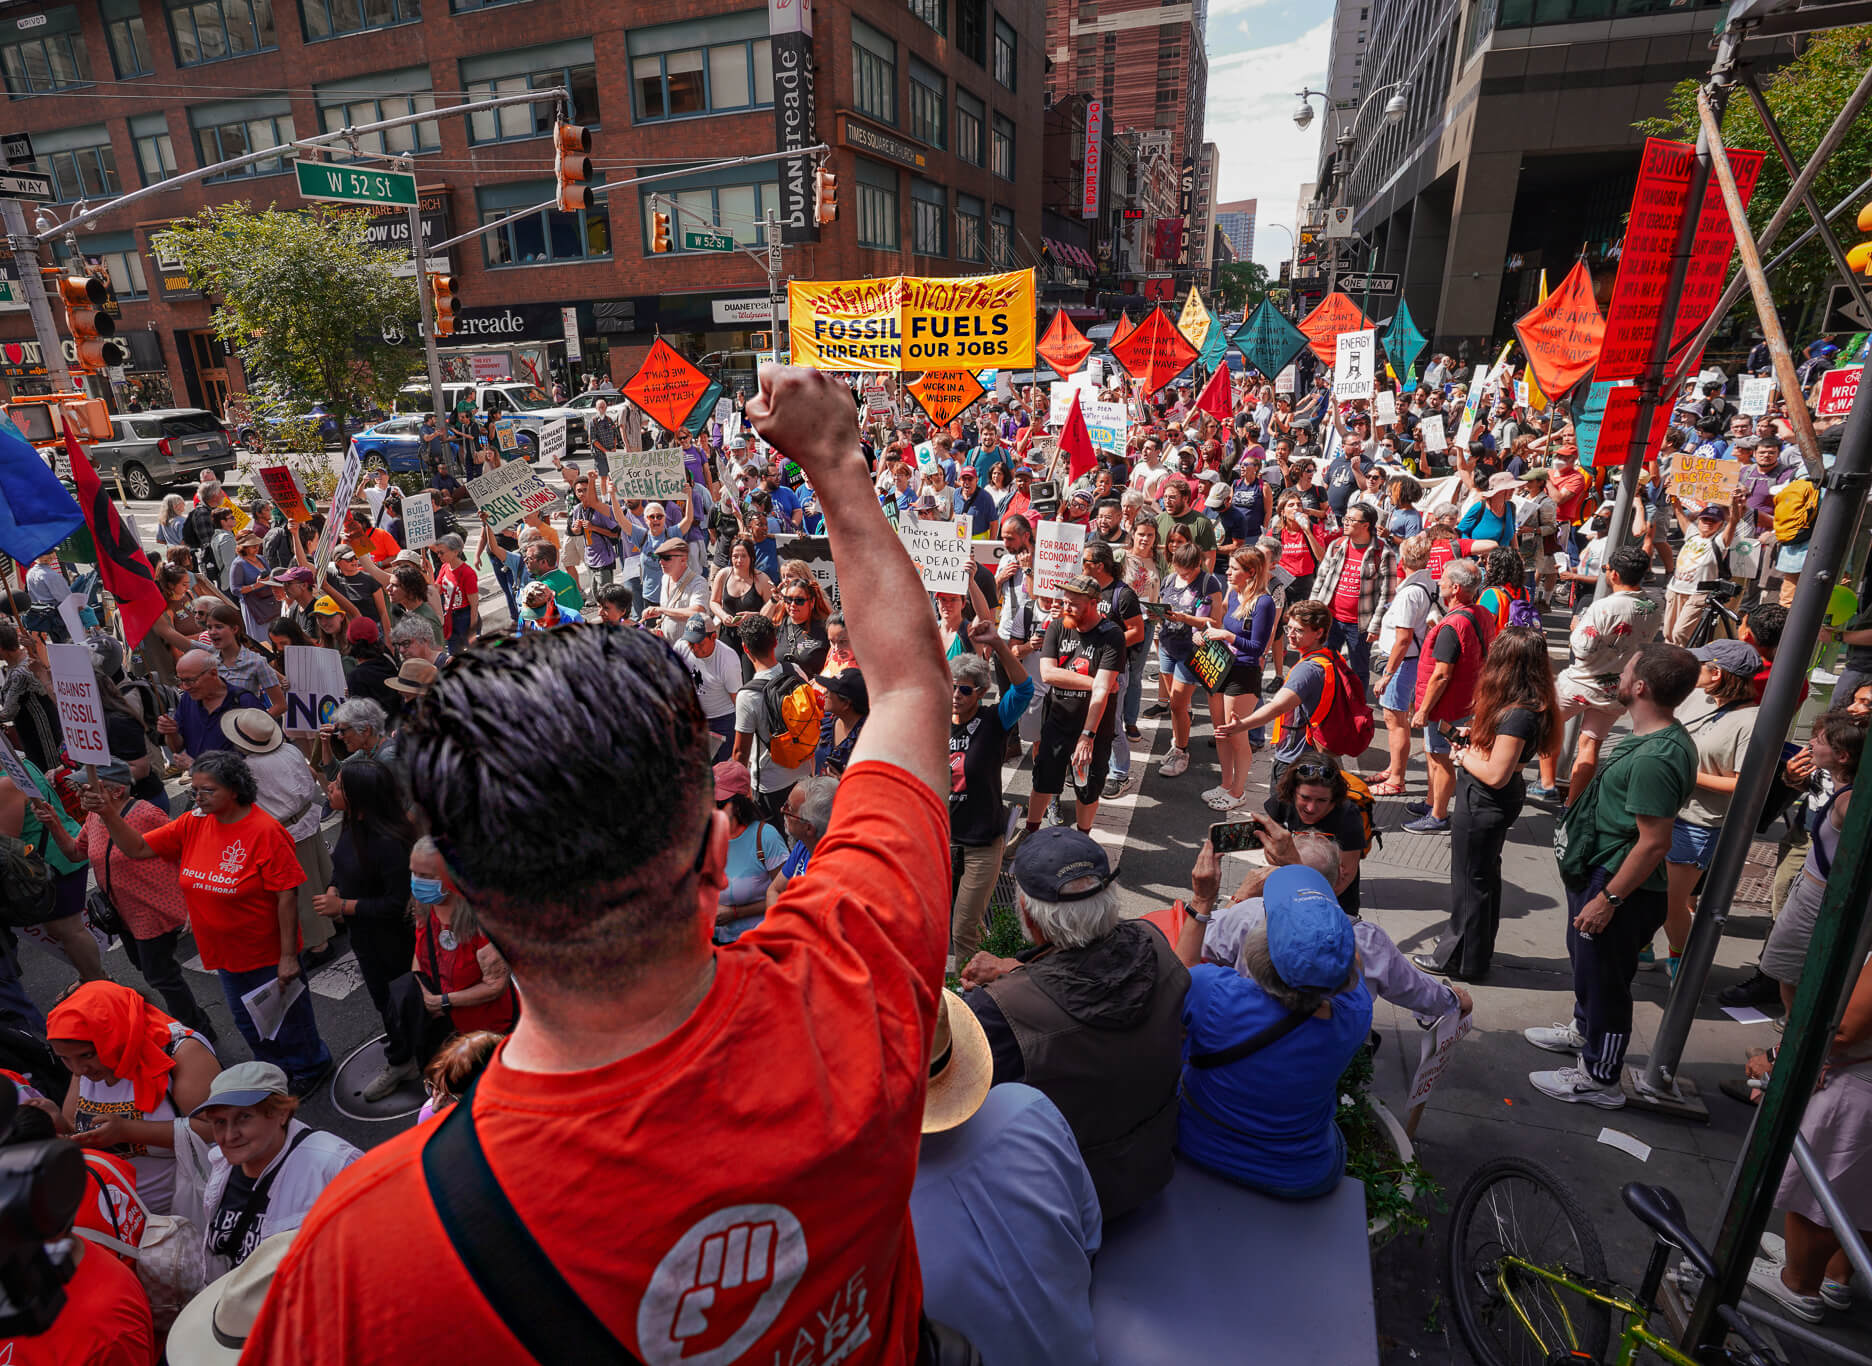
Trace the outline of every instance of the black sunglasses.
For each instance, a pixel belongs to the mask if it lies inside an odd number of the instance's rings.
[[[1312,761],[1303,761],[1293,765],[1293,771],[1300,780],[1310,782],[1329,781],[1334,775],[1334,769],[1325,763]]]
[[[793,605],[806,605],[810,603],[812,599],[808,596],[796,595],[783,595],[783,601],[788,604]]]
[[[960,683],[952,685],[955,692],[964,696],[970,696],[978,691],[978,686]]]

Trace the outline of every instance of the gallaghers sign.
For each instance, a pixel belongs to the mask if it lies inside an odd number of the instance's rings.
[[[788,288],[789,336],[793,363],[826,370],[908,372],[994,368],[1032,368],[1035,342],[1035,272],[1031,269],[971,277],[896,277],[834,282],[790,281]]]

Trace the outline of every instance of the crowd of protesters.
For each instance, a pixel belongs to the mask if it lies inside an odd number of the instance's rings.
[[[587,453],[546,475],[559,505],[492,527],[464,489],[502,457],[461,420],[424,429],[437,539],[409,547],[403,487],[373,476],[356,504],[295,522],[208,479],[165,509],[159,582],[169,607],[132,659],[100,632],[91,642],[114,758],[89,780],[63,757],[40,636],[0,617],[0,712],[35,791],[0,777],[0,828],[45,862],[51,904],[38,926],[81,983],[46,1016],[20,989],[15,934],[0,931],[0,1006],[50,1043],[54,1075],[21,1074],[51,1130],[120,1157],[149,1212],[192,1219],[216,1305],[275,1274],[246,1359],[387,1359],[442,1342],[465,1360],[517,1360],[546,1311],[656,1360],[810,1336],[821,1361],[876,1340],[919,1362],[971,1340],[984,1361],[1092,1360],[1089,1283],[1103,1231],[1163,1190],[1181,1159],[1278,1199],[1323,1195],[1345,1171],[1336,1089],[1382,995],[1427,1020],[1472,1009],[1503,917],[1502,847],[1528,801],[1559,807],[1574,1014],[1527,1040],[1572,1060],[1529,1081],[1551,1099],[1617,1109],[1635,973],[1663,942],[1674,972],[1805,552],[1785,488],[1807,476],[1784,420],[1730,418],[1716,388],[1687,395],[1625,535],[1610,530],[1611,486],[1580,461],[1571,420],[1519,407],[1512,382],[1436,357],[1381,424],[1371,406],[1237,380],[1224,416],[1199,408],[1193,386],[1102,388],[1133,414],[1126,444],[1069,466],[1036,390],[982,401],[951,422],[856,420],[850,387],[812,372],[774,371],[726,417],[664,432],[627,405],[598,412]],[[1096,815],[1140,780],[1150,715],[1171,722],[1158,778],[1192,783],[1220,819],[1251,823],[1264,864],[1228,899],[1205,843],[1183,908],[1163,926],[1122,918]],[[1783,1007],[1797,984],[1872,711],[1872,685],[1849,673],[1783,778],[1807,805],[1788,819],[1786,903],[1743,1000]],[[333,1065],[302,977],[344,944],[353,952],[386,1041],[368,1100],[422,1087],[443,1119],[361,1155],[292,1117]],[[1378,797],[1402,796],[1419,753],[1426,782],[1405,831],[1450,837],[1450,922],[1434,948],[1409,956],[1361,917]],[[967,521],[974,557],[964,592],[928,591],[894,531],[911,521]],[[348,697],[311,728],[287,714],[287,646],[336,650]],[[1685,507],[1671,487],[1671,456],[1734,451],[1760,473],[1726,502]],[[213,1027],[176,962],[186,929],[254,1061],[222,1068]],[[636,447],[680,447],[685,488],[667,501],[624,498],[618,477]],[[551,1292],[529,1307],[477,1274],[500,1218],[532,1232],[512,1283]],[[632,1237],[611,1237],[608,1208],[560,1192],[630,1169]],[[980,947],[1004,869],[1027,948],[1011,958]],[[115,936],[163,1009],[107,977],[94,928]],[[1039,550],[1067,523],[1083,545],[1070,573],[1043,579]],[[1739,629],[1712,632],[1711,578],[1741,586]],[[746,1144],[746,1125],[789,1114],[787,1144]],[[1541,613],[1570,624],[1571,662],[1555,667]],[[473,1196],[480,1221],[437,1223],[426,1209]],[[1031,766],[1031,797],[1011,807],[1002,786],[1012,764]],[[1834,1126],[1866,1128],[1872,1105],[1838,1103]],[[1820,1289],[1762,1287],[1805,1314]],[[1003,1247],[1039,1280],[1006,1285]],[[550,1148],[556,1180],[527,1179]]]

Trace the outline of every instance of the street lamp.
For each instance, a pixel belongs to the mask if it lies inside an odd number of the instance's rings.
[[[1330,200],[1334,207],[1342,207],[1355,143],[1354,130],[1374,99],[1389,92],[1390,96],[1383,106],[1382,117],[1387,125],[1396,125],[1409,111],[1410,82],[1406,79],[1381,85],[1372,90],[1349,117],[1343,118],[1335,138],[1336,150]],[[1294,123],[1303,130],[1309,126],[1314,116],[1310,100],[1317,96],[1329,112],[1333,109],[1327,94],[1309,89],[1297,93],[1298,105],[1293,113]],[[1329,251],[1329,292],[1336,287],[1338,257],[1337,250]]]
[[[1292,116],[1297,127],[1303,130],[1309,127],[1314,117],[1313,111],[1307,96],[1315,92],[1303,91],[1298,98],[1298,103]]]

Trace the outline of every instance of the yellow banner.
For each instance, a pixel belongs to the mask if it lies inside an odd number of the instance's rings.
[[[1209,315],[1201,301],[1196,287],[1192,285],[1177,322],[1177,329],[1199,352],[1205,344],[1209,325]]]
[[[837,282],[791,281],[788,287],[789,330],[792,363],[832,371],[946,371],[1033,367],[1036,336],[1035,271],[1028,269],[1001,274],[967,277],[895,277]]]

